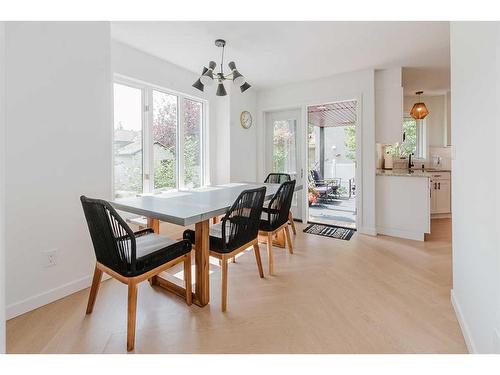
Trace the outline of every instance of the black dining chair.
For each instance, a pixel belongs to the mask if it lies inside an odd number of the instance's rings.
[[[271,183],[280,184],[286,181],[290,181],[292,179],[291,178],[290,174],[284,173],[269,173],[264,182],[267,183]]]
[[[184,262],[184,277],[186,293],[186,303],[190,306],[192,302],[191,281],[191,243],[185,240],[175,241],[163,236],[156,234],[149,228],[134,232],[107,201],[80,196],[80,198],[92,241],[96,257],[96,264],[86,312],[88,314],[92,313],[103,272],[129,286],[128,287],[127,351],[134,349],[135,337],[137,293],[137,284],[152,277],[181,262]]]
[[[241,193],[220,222],[210,227],[209,246],[210,250],[209,254],[221,261],[222,274],[221,297],[221,310],[226,312],[227,304],[228,260],[252,246],[253,247],[260,277],[264,277],[258,242],[258,236],[259,224],[266,190],[265,186],[260,188],[246,190]],[[185,230],[182,238],[189,240],[196,247],[194,230]]]
[[[267,207],[264,207],[259,227],[259,235],[266,237],[269,265],[269,274],[274,274],[274,265],[272,249],[273,243],[273,236],[280,231],[285,231],[286,240],[289,252],[293,255],[293,246],[288,226],[288,214],[290,210],[292,200],[296,181],[293,180],[289,181],[283,182],[269,203]]]
[[[267,183],[273,183],[280,184],[287,181],[291,181],[291,177],[290,174],[284,173],[269,173],[264,182]],[[290,210],[288,221],[292,228],[293,234],[296,235],[296,229],[294,221],[292,212]]]

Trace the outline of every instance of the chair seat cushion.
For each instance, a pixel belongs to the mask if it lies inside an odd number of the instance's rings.
[[[154,233],[148,234],[136,237],[136,275],[144,273],[161,265],[189,253],[191,250],[191,243],[185,240],[177,241],[168,238]]]
[[[228,253],[234,250],[240,246],[237,243],[230,247],[226,242],[226,246],[223,246],[222,235],[222,223],[218,223],[210,226],[209,237],[209,245],[210,251],[221,253]],[[184,239],[195,245],[195,231],[189,229],[184,231],[183,236]],[[228,226],[229,224],[225,224]]]
[[[222,221],[220,222],[210,226],[209,235],[215,237],[220,238],[222,242]],[[229,221],[226,221],[226,232],[225,230],[226,236],[227,238],[230,236],[228,236],[230,229],[230,225]],[[227,239],[226,239],[226,240],[227,243]]]
[[[137,258],[139,258],[147,255],[158,250],[160,250],[176,243],[177,242],[167,237],[163,236],[153,233],[137,237],[136,238],[136,254]]]

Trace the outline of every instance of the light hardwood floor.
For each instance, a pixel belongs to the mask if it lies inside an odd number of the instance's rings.
[[[275,276],[259,277],[253,253],[249,250],[229,264],[228,309],[224,314],[220,310],[220,270],[216,260],[211,263],[211,304],[203,308],[185,305],[185,301],[145,282],[139,286],[135,353],[465,353],[466,347],[450,302],[451,276],[451,225],[449,219],[433,220],[431,237],[425,242],[396,239],[384,236],[374,237],[355,234],[349,242],[302,233],[303,225],[297,222],[297,235],[293,237],[295,247],[293,255],[282,249],[274,249]],[[9,353],[126,353],[126,339],[127,287],[114,280],[103,281],[92,316],[84,315],[89,289],[77,293],[11,320],[7,324],[7,349]],[[162,232],[175,236],[182,228],[162,226]],[[264,243],[261,248],[264,265],[267,259]]]

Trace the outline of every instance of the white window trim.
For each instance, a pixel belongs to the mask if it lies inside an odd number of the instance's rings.
[[[184,99],[192,100],[202,104],[202,109],[201,144],[200,148],[201,158],[201,163],[200,183],[201,187],[207,186],[210,182],[208,150],[208,131],[209,111],[208,100],[197,97],[163,87],[119,74],[114,74],[114,78],[113,83],[124,85],[136,88],[142,90],[142,106],[143,110],[141,119],[142,123],[143,161],[143,193],[152,193],[169,190],[182,190],[186,189],[184,181],[184,142],[181,142],[181,137],[184,133],[183,109],[184,103]],[[177,122],[176,145],[176,187],[173,189],[154,189],[154,171],[150,168],[154,163],[154,154],[152,144],[152,129],[153,117],[152,102],[153,91],[158,91],[169,95],[173,95],[177,97]],[[112,161],[112,193],[114,198],[114,189],[115,185],[114,176],[114,147],[111,147]],[[114,133],[114,119],[110,122]],[[113,109],[112,110],[114,118],[114,100],[112,100]],[[112,137],[112,146],[114,143],[114,137]]]

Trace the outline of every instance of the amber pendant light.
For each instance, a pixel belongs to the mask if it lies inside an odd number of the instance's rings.
[[[420,120],[425,118],[429,113],[429,112],[425,104],[426,103],[421,102],[420,100],[420,96],[423,92],[424,91],[419,91],[415,93],[417,94],[419,98],[419,102],[415,103],[412,108],[410,112],[411,117],[412,117],[417,120]]]

